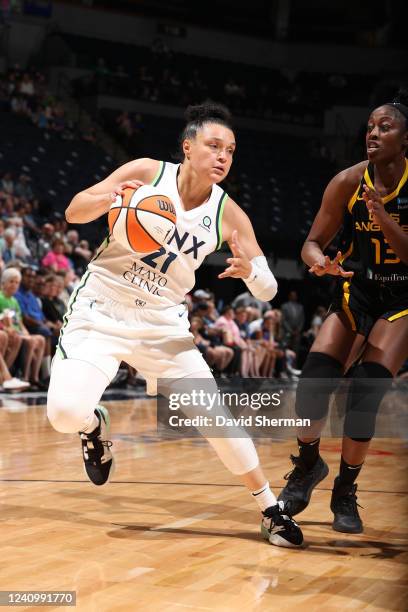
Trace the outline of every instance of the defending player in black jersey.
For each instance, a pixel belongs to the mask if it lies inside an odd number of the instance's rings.
[[[366,140],[368,160],[346,169],[333,178],[326,188],[321,206],[302,250],[302,257],[312,273],[320,276],[327,274],[338,276],[337,292],[326,319],[308,355],[297,390],[296,409],[299,416],[313,418],[313,427],[307,434],[298,432],[299,457],[290,456],[295,467],[286,478],[288,482],[280,495],[291,515],[296,515],[308,506],[313,488],[328,475],[328,467],[319,454],[320,433],[326,416],[331,393],[335,390],[344,372],[360,357],[358,364],[350,371],[351,381],[348,395],[339,475],[335,478],[330,507],[334,515],[333,529],[348,533],[360,533],[364,529],[357,508],[355,481],[361,469],[375,430],[376,413],[385,393],[407,356],[408,344],[408,165],[406,157],[408,142],[408,100],[401,98],[374,109],[368,120]],[[342,242],[344,249],[331,261],[323,252],[343,226]],[[312,379],[319,379],[319,392],[311,395]]]

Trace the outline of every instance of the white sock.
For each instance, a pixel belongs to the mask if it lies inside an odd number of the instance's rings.
[[[269,507],[277,504],[277,500],[275,496],[270,489],[269,482],[266,482],[261,488],[256,491],[252,492],[252,495],[260,508],[262,512],[263,512]]]
[[[99,420],[95,413],[94,412],[84,421],[84,425],[81,430],[81,433],[87,433],[87,434],[91,433],[97,428],[99,424]]]

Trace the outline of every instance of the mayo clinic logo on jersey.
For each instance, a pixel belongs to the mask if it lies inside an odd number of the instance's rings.
[[[407,210],[408,208],[408,199],[407,197],[403,197],[403,198],[398,197],[397,200],[397,204],[398,210]]]
[[[210,228],[211,228],[212,221],[210,217],[208,216],[204,216],[201,223],[199,223],[199,227],[203,229],[208,232],[212,231],[211,230]]]

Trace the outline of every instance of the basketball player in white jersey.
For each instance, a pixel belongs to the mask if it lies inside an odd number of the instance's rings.
[[[107,213],[112,203],[125,187],[137,187],[143,184],[155,185],[172,200],[176,209],[177,219],[175,230],[169,237],[166,244],[155,252],[137,254],[124,248],[111,237],[105,240],[82,279],[78,289],[71,298],[53,365],[48,396],[48,418],[55,429],[64,433],[80,432],[86,474],[95,485],[102,485],[108,481],[113,469],[112,444],[109,440],[109,416],[107,410],[98,403],[105,389],[114,377],[122,359],[141,372],[149,383],[158,379],[205,379],[216,388],[210,369],[194,345],[184,302],[185,294],[194,287],[196,270],[206,256],[227,241],[233,254],[220,278],[230,277],[241,278],[255,297],[268,302],[276,295],[277,283],[256,240],[250,220],[241,209],[218,185],[228,175],[236,146],[228,109],[213,103],[187,108],[187,122],[181,138],[184,162],[176,164],[148,159],[139,159],[125,164],[99,183],[77,194],[67,208],[66,219],[73,223],[87,223]],[[262,471],[253,442],[249,437],[207,438],[225,466],[248,487],[263,513],[261,529],[264,538],[279,546],[300,546],[303,540],[300,528],[283,510],[283,504],[277,502]]]

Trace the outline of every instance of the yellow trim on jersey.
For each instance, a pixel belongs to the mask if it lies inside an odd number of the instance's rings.
[[[367,185],[372,189],[376,189],[375,188],[371,180],[368,170],[368,165],[364,173],[364,180]]]
[[[391,322],[400,318],[404,316],[408,315],[408,309],[407,309],[393,315],[387,319],[387,320]]]
[[[343,309],[347,316],[351,324],[353,332],[354,331],[356,331],[356,324],[353,316],[349,307],[350,293],[350,282],[346,281],[345,281],[343,285],[343,299],[342,303]]]
[[[348,250],[347,251],[342,257],[339,261],[340,264],[344,264],[342,263],[350,256],[353,251],[353,249],[354,245],[352,241],[351,243]]]
[[[406,158],[406,165],[405,170],[401,179],[398,185],[394,191],[390,194],[381,198],[384,205],[396,197],[397,197],[401,189],[407,181],[408,177],[408,161]],[[364,174],[364,178],[366,183],[371,189],[375,189],[368,172],[368,166]]]
[[[356,201],[357,201],[358,195],[360,188],[360,184],[359,184],[355,192],[348,202],[348,209],[351,214],[352,210],[352,209]]]

